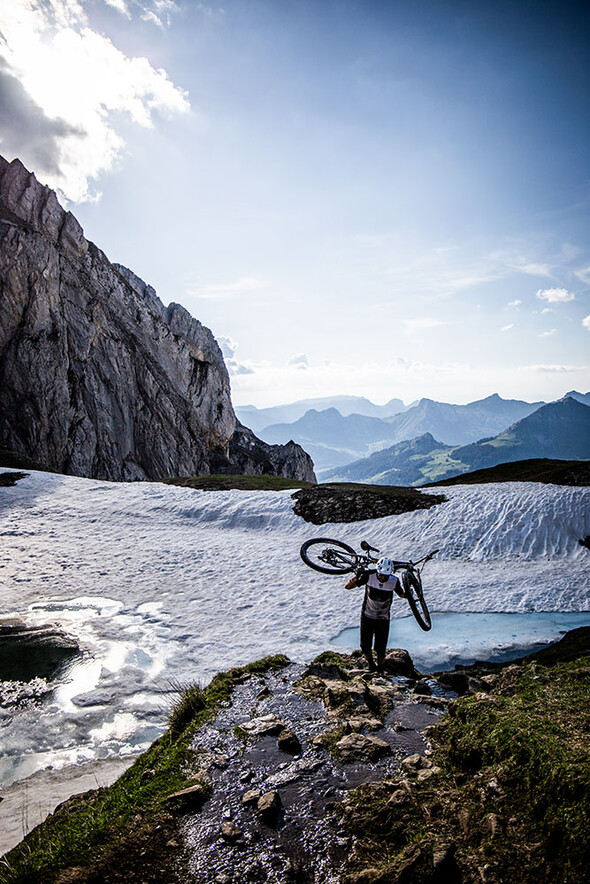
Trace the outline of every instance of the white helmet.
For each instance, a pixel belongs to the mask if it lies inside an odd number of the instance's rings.
[[[377,561],[377,574],[388,576],[393,575],[394,568],[393,561],[389,557],[383,556]]]

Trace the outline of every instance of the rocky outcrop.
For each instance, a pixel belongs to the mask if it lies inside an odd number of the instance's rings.
[[[229,376],[219,347],[211,332],[177,303],[165,307],[152,289],[127,268],[110,263],[102,251],[86,239],[75,217],[60,206],[54,192],[38,183],[17,159],[10,163],[0,157],[0,446],[32,457],[52,468],[69,474],[114,480],[151,479],[222,472],[272,473],[291,478],[314,480],[312,460],[297,446],[268,446],[238,424],[231,404]]]

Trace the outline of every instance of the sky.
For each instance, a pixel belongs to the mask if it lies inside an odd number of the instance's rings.
[[[225,0],[219,3],[164,0],[0,0],[0,153],[10,160],[18,157],[44,183],[51,185],[109,259],[126,265],[155,288],[164,303],[179,302],[216,334],[230,371],[234,404],[262,407],[315,396],[363,395],[381,404],[397,396],[408,403],[422,396],[462,404],[497,392],[505,398],[549,401],[571,390],[590,391],[590,176],[589,172],[590,8],[587,4],[492,0]]]

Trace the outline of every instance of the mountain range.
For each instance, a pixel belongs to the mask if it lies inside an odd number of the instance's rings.
[[[368,457],[324,473],[322,477],[323,481],[349,481],[379,484],[419,485],[440,480],[474,470],[532,458],[545,458],[579,460],[590,459],[590,404],[586,405],[583,400],[590,401],[589,395],[578,394],[576,398],[569,396],[543,406],[495,436],[462,446],[450,446],[440,442],[428,433],[377,452]]]
[[[444,445],[465,445],[499,433],[536,410],[545,403],[502,399],[497,393],[486,398],[463,405],[449,404],[426,398],[390,416],[380,417],[362,415],[358,413],[344,414],[335,406],[322,410],[310,409],[293,422],[283,422],[256,429],[258,433],[268,444],[284,444],[292,439],[311,455],[320,478],[328,478],[328,471],[366,457],[392,445],[407,442],[428,433]],[[247,422],[249,418],[239,409],[240,418]],[[289,406],[279,406],[277,410],[288,411]],[[383,408],[388,409],[397,400],[392,400]]]
[[[259,409],[252,405],[240,406],[235,407],[236,414],[242,423],[257,433],[275,424],[289,424],[298,420],[310,410],[322,411],[336,408],[340,415],[345,417],[354,414],[377,418],[388,418],[407,409],[401,399],[394,398],[382,406],[373,403],[365,397],[341,395],[343,396],[323,397],[299,400],[293,403]]]

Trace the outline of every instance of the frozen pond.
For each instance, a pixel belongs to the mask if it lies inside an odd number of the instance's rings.
[[[540,613],[525,614],[495,613],[439,613],[433,615],[433,625],[431,631],[425,632],[419,629],[412,617],[403,617],[392,622],[388,646],[408,648],[416,666],[422,672],[430,672],[451,669],[457,664],[470,664],[478,660],[505,662],[530,653],[547,644],[557,640],[568,631],[583,626],[590,626],[590,612],[580,613]],[[359,647],[359,627],[352,627],[344,630],[332,640],[332,645],[347,652]]]

